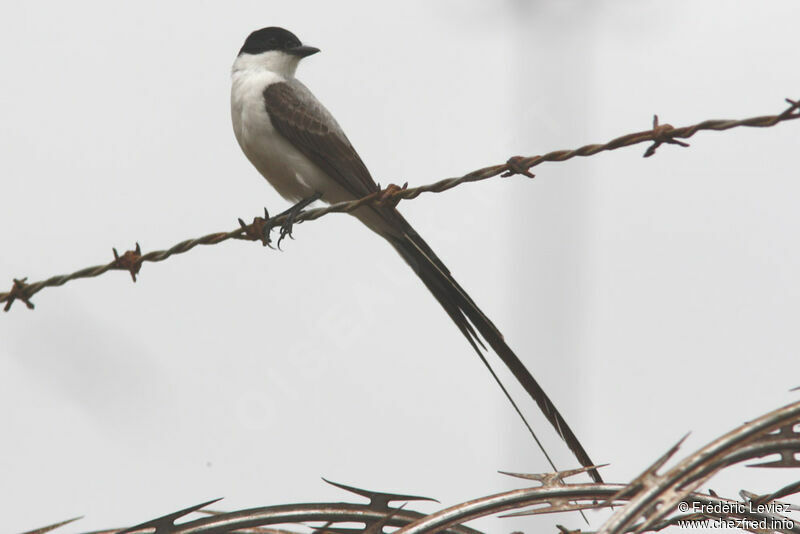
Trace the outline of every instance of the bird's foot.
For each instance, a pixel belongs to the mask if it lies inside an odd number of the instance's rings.
[[[279,250],[281,242],[287,236],[293,239],[292,233],[293,227],[298,217],[303,211],[308,206],[322,197],[322,193],[316,192],[311,196],[298,202],[288,209],[274,217],[268,217],[263,229],[262,241],[266,246],[270,246],[271,240],[270,234],[273,228],[280,226],[279,235],[276,245]],[[281,224],[276,222],[282,218]]]

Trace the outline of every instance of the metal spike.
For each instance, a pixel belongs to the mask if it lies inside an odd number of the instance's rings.
[[[574,475],[601,468],[609,465],[608,463],[594,466],[587,466],[579,468],[548,473],[533,474],[498,471],[499,473],[513,477],[538,481],[545,487],[564,484],[564,479]]]
[[[800,467],[800,461],[795,457],[795,453],[792,451],[782,451],[779,453],[782,459],[769,462],[754,464],[749,464],[745,467],[775,468],[796,467]]]
[[[768,496],[770,501],[783,497],[793,495],[800,492],[800,482],[794,482],[774,492]],[[788,503],[782,503],[790,506],[794,510],[800,510],[800,506],[796,505],[792,505]]]
[[[405,503],[396,509],[394,509],[388,514],[381,519],[370,524],[364,529],[363,534],[383,534],[383,529],[393,517],[403,509],[406,503]]]
[[[602,503],[604,505],[612,505],[615,500],[626,499],[630,498],[638,493],[643,485],[648,481],[659,476],[657,473],[679,449],[691,433],[687,433],[673,446],[625,487]]]
[[[644,473],[655,475],[658,470],[676,453],[691,433],[688,432],[671,448],[650,466]]]
[[[47,532],[51,531],[61,526],[65,525],[83,518],[83,516],[73,518],[43,527],[22,533],[23,534],[43,534]]]
[[[218,498],[187,508],[183,509],[161,517],[151,520],[118,532],[116,534],[126,534],[147,528],[155,528],[154,534],[170,534],[175,527],[174,521],[206,506],[222,500],[222,498]]]
[[[739,491],[739,494],[745,502],[749,501],[756,505],[765,504],[773,502],[778,503],[787,510],[791,510],[796,511],[800,510],[800,506],[786,502],[776,500],[779,499],[777,498],[797,493],[800,489],[800,482],[796,482],[771,494],[767,494],[761,495],[750,492],[743,489]]]
[[[322,477],[322,480],[331,485],[358,495],[368,498],[370,501],[370,507],[377,509],[389,509],[389,503],[393,501],[430,501],[440,503],[436,499],[420,496],[378,492],[359,488],[331,481]]]
[[[740,498],[741,496],[744,501],[754,501],[759,499],[763,496],[748,491],[743,489],[742,488],[739,492]]]

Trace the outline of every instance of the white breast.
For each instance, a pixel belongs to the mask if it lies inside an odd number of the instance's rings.
[[[263,94],[265,88],[269,85],[288,81],[284,75],[254,63],[253,59],[245,58],[250,64],[242,62],[240,57],[233,67],[231,95],[231,110],[234,133],[239,144],[248,159],[276,190],[283,197],[293,203],[310,197],[318,192],[322,194],[322,200],[328,203],[335,203],[354,199],[352,195],[324,172],[275,130],[266,111]],[[370,209],[363,208],[352,213],[372,229],[381,233],[386,223]],[[303,96],[314,98],[309,93]]]
[[[284,198],[293,202],[312,196],[315,192],[312,175],[321,172],[317,169],[310,169],[308,160],[279,134],[273,127],[266,112],[263,99],[263,91],[269,84],[284,81],[280,76],[268,71],[241,71],[233,73],[231,96],[231,110],[234,133],[239,144],[246,156],[255,167]]]

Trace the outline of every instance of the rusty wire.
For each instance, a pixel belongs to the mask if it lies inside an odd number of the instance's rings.
[[[689,126],[675,128],[668,124],[659,124],[658,115],[654,116],[652,129],[624,135],[602,144],[589,144],[573,150],[558,150],[531,157],[512,156],[505,163],[481,168],[459,177],[443,179],[433,183],[411,188],[393,185],[359,199],[304,211],[295,218],[295,222],[312,221],[331,213],[349,213],[367,204],[380,203],[396,204],[402,200],[415,199],[423,193],[441,193],[465,183],[480,181],[495,177],[509,177],[518,174],[533,178],[530,169],[544,162],[562,162],[579,156],[588,157],[599,153],[646,142],[652,143],[644,153],[644,157],[651,157],[662,144],[672,144],[687,147],[687,143],[678,140],[692,137],[696,133],[703,130],[722,131],[738,127],[770,127],[782,122],[800,118],[800,100],[787,99],[788,108],[779,114],[754,117],[740,120],[708,120]],[[47,279],[29,284],[26,278],[15,279],[9,292],[0,292],[0,303],[6,303],[3,311],[9,311],[15,300],[20,300],[30,309],[34,308],[31,297],[46,287],[58,287],[74,279],[97,277],[111,270],[127,270],[136,282],[136,275],[144,262],[159,262],[177,254],[185,253],[199,245],[213,245],[232,239],[269,242],[269,230],[284,223],[288,216],[284,214],[273,218],[268,217],[265,209],[265,217],[256,217],[249,226],[240,219],[240,226],[232,231],[211,233],[198,238],[185,240],[167,249],[142,254],[137,242],[135,250],[129,250],[120,256],[114,249],[115,260],[109,263],[85,268],[69,274],[53,276]]]

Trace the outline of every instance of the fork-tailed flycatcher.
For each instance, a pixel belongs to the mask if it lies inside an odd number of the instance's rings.
[[[367,168],[332,115],[294,75],[301,58],[317,53],[319,49],[302,44],[294,34],[282,28],[268,27],[251,33],[240,50],[232,69],[231,109],[234,132],[239,145],[252,164],[285,199],[303,205],[303,200],[320,198],[328,204],[357,199],[380,190]],[[421,279],[497,379],[481,351],[481,337],[490,345],[537,404],[584,467],[593,465],[588,455],[555,406],[520,360],[505,342],[502,335],[455,280],[443,263],[393,205],[368,204],[351,213],[367,226],[390,243]],[[593,480],[602,481],[596,470],[590,469]]]

